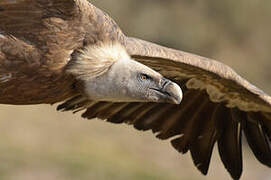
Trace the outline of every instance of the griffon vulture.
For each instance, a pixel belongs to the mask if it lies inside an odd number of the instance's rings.
[[[225,167],[234,179],[239,179],[242,172],[242,152],[241,137],[243,131],[249,145],[257,159],[265,165],[271,167],[271,152],[270,148],[271,128],[271,97],[242,78],[229,67],[219,62],[192,54],[164,47],[138,39],[125,36],[119,27],[107,14],[95,7],[86,0],[0,0],[0,103],[19,105],[63,102],[57,109],[63,111],[76,111],[85,110],[82,116],[89,119],[96,117],[114,123],[124,123],[131,124],[138,130],[152,130],[159,139],[171,139],[171,143],[176,150],[182,153],[190,151],[194,164],[203,174],[207,174],[214,144],[217,142],[220,157]]]

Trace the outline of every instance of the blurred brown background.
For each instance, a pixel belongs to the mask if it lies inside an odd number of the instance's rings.
[[[114,125],[96,120],[88,121],[70,113],[59,113],[55,111],[56,106],[43,105],[35,106],[13,106],[1,105],[0,112],[1,117],[0,126],[0,179],[11,180],[70,180],[74,179],[107,180],[124,180],[128,179],[139,180],[175,180],[179,179],[190,180],[201,180],[230,179],[215,150],[208,176],[204,177],[195,169],[189,154],[183,156],[179,154],[171,147],[167,141],[159,141],[149,132],[144,133],[138,132],[131,127],[124,125]],[[271,21],[271,1],[263,0],[204,0],[98,0],[91,0],[92,3],[109,13],[117,22],[127,35],[134,36],[193,53],[219,60],[231,66],[239,73],[271,95],[271,85],[270,81],[271,73]],[[244,171],[242,179],[271,179],[271,170],[257,162],[250,151],[244,148]]]

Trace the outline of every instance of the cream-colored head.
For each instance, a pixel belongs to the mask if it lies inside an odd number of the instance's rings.
[[[124,47],[119,44],[106,44],[98,46],[90,46],[83,50],[81,52],[76,59],[74,59],[68,67],[67,72],[74,75],[79,80],[80,86],[79,86],[82,93],[92,100],[118,102],[157,102],[180,103],[182,96],[182,92],[179,86],[175,83],[163,77],[162,75],[148,67],[132,59],[127,53]]]

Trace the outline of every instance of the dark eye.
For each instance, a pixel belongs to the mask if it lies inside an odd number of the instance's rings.
[[[150,80],[151,78],[151,77],[145,74],[140,74],[140,79],[144,81],[146,80]]]

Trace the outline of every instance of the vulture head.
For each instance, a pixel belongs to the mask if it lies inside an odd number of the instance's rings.
[[[125,102],[150,102],[167,103],[180,104],[182,97],[182,90],[177,84],[165,78],[159,73],[144,65],[132,59],[127,53],[124,47],[117,43],[110,43],[99,45],[92,46],[94,45],[89,46],[84,49],[79,51],[76,56],[76,60],[71,60],[69,66],[68,64],[67,72],[73,75],[79,80],[78,87],[82,93],[86,95],[90,99],[96,101]]]

